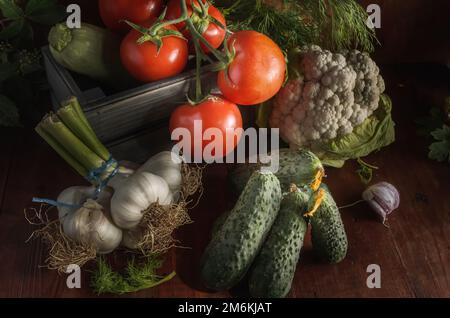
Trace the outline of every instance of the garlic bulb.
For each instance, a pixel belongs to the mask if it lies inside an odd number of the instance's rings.
[[[140,240],[141,242],[143,235],[143,233],[141,229],[138,228],[133,230],[123,231],[122,245],[127,248],[133,250],[138,249],[138,244]]]
[[[377,214],[380,218],[383,223],[385,223],[387,216],[399,207],[400,201],[400,196],[398,191],[392,184],[385,182],[380,182],[366,189],[363,193],[362,197],[371,207]]]
[[[109,214],[107,213],[112,193],[106,189],[100,193],[97,200],[89,199],[95,196],[95,188],[91,187],[72,187],[63,191],[58,198],[58,202],[75,205],[82,205],[80,208],[64,206],[58,207],[59,215],[63,228],[64,233],[70,238],[77,242],[81,243],[92,244],[100,254],[106,254],[111,252],[120,245],[122,238],[122,230],[115,226],[111,220]]]
[[[122,162],[121,161],[120,166],[118,173],[111,178],[108,183],[108,186],[114,189],[120,187],[121,185],[126,179],[134,174],[136,169],[133,168],[135,168],[133,163],[127,162]]]
[[[182,179],[181,169],[182,159],[181,157],[169,151],[164,151],[152,157],[145,163],[134,173],[125,177],[113,178],[109,185],[114,188],[115,192],[111,201],[111,214],[116,225],[123,229],[132,229],[138,225],[142,219],[144,211],[156,202],[162,205],[167,205],[177,201],[181,189]]]
[[[111,201],[111,215],[116,225],[123,229],[131,229],[137,226],[140,222],[143,216],[143,212],[154,203],[157,202],[162,205],[167,205],[173,203],[173,196],[166,181],[162,178],[154,174],[142,171],[138,171],[123,181],[119,187],[114,189],[115,191]]]
[[[69,215],[74,213],[79,207],[75,207],[78,205],[82,205],[87,199],[95,196],[95,187],[77,186],[72,187],[68,188],[61,192],[56,201],[63,204],[58,206],[59,220],[63,223],[64,218]]]
[[[181,170],[182,158],[173,152],[168,151],[164,151],[149,159],[149,160],[140,167],[138,171],[150,172],[163,178],[168,184],[172,194],[176,195],[181,191],[182,177]]]

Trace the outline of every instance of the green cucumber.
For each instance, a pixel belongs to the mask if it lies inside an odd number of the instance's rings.
[[[283,191],[288,191],[291,185],[294,184],[300,187],[304,185],[312,184],[316,180],[318,173],[324,171],[323,165],[318,157],[310,151],[302,149],[296,150],[283,148],[279,150],[279,169],[275,174],[279,180]],[[245,163],[238,166],[230,173],[231,181],[234,187],[239,193],[242,191],[253,172],[259,170],[262,165],[260,164]]]
[[[226,219],[207,247],[202,258],[201,275],[204,284],[209,288],[216,290],[228,290],[237,284],[245,275],[258,253],[278,214],[282,196],[279,180],[271,173],[261,173],[257,171],[250,178],[236,205]]]
[[[286,297],[291,288],[304,239],[308,226],[306,221],[303,216],[307,212],[309,197],[307,193],[297,190],[286,195],[282,200],[280,211],[268,237],[254,263],[249,282],[249,289],[252,297],[265,298],[281,298]]]
[[[338,208],[330,192],[326,186],[322,185],[318,192],[311,198],[310,206],[310,210],[322,192],[323,196],[323,200],[318,208],[310,218],[313,249],[320,257],[330,263],[338,263],[344,259],[347,253],[348,243],[344,225]]]
[[[50,31],[48,38],[50,51],[55,60],[64,67],[76,73],[82,74],[99,81],[106,83],[115,88],[125,88],[135,83],[135,82],[122,65],[120,55],[121,38],[108,30],[92,25],[83,22],[80,28],[69,29],[65,23],[61,23],[54,26]]]
[[[230,213],[230,211],[227,211],[218,216],[218,217],[213,224],[213,226],[211,230],[211,238],[215,236],[219,231],[225,222]]]

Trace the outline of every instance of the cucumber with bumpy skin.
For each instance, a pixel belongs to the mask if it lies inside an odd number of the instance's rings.
[[[225,222],[230,213],[230,211],[227,211],[218,216],[218,217],[213,224],[211,231],[211,238],[215,236],[216,232],[217,234]]]
[[[206,286],[215,290],[226,290],[231,288],[243,278],[257,255],[273,224],[279,211],[282,195],[279,180],[271,173],[265,173],[255,172],[250,178],[236,205],[212,239],[204,252],[201,269],[201,277]]]
[[[348,244],[347,238],[343,222],[338,208],[330,192],[326,186],[322,185],[320,189],[315,193],[311,199],[309,210],[314,211],[314,205],[318,206],[317,210],[311,213],[310,218],[313,249],[323,259],[330,263],[337,263],[341,261],[345,258],[347,252]]]
[[[263,298],[281,298],[286,297],[291,288],[304,239],[308,225],[302,214],[307,212],[309,198],[308,194],[294,188],[291,193],[287,194],[282,200],[280,211],[267,239],[255,261],[250,278],[249,283],[250,294],[254,297]]]
[[[284,148],[278,150],[279,158],[279,169],[275,174],[280,181],[283,191],[288,191],[292,183],[298,186],[309,185],[316,183],[320,184],[321,179],[324,173],[324,168],[319,158],[310,151],[302,149],[296,150]],[[258,170],[264,165],[260,164],[255,164],[248,163],[244,164],[241,164],[232,171],[230,177],[233,185],[237,192],[241,192],[253,172]]]

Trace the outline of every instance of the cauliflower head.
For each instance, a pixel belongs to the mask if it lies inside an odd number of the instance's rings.
[[[305,46],[299,53],[296,66],[299,72],[298,78],[290,80],[275,98],[272,112],[270,116],[270,126],[274,128],[280,128],[281,137],[292,146],[311,147],[319,143],[325,143],[337,138],[352,133],[353,129],[364,122],[378,107],[381,95],[386,89],[378,67],[368,54],[356,50],[333,53],[316,46]]]

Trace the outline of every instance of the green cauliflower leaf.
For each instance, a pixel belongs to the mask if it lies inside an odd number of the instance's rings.
[[[392,106],[392,100],[386,95],[381,95],[380,103],[379,107],[372,116],[368,117],[361,125],[356,127],[352,133],[336,139],[327,144],[319,144],[314,150],[325,165],[339,168],[343,166],[346,160],[364,157],[375,151],[392,144],[395,140],[395,124],[391,116]]]
[[[444,125],[443,128],[437,129],[431,133],[432,137],[437,141],[431,144],[429,148],[430,152],[429,153],[429,158],[441,162],[448,161],[450,164],[450,126]]]

